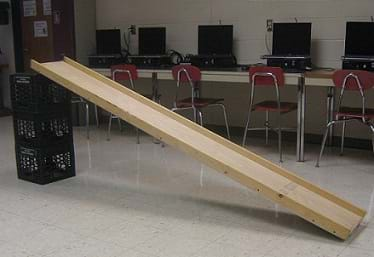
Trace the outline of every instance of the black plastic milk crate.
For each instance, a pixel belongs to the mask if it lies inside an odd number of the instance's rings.
[[[22,112],[15,112],[13,116],[14,125],[14,129],[15,139],[16,143],[24,143],[31,144],[34,146],[43,146],[57,143],[62,141],[67,140],[72,138],[72,123],[70,115],[71,115],[70,111],[64,111],[66,112],[50,113],[43,113],[39,114]]]
[[[13,111],[23,111],[36,113],[57,111],[66,108],[70,103],[71,96],[70,92],[47,78],[39,74],[15,74],[10,76],[11,91],[11,95]]]
[[[64,143],[61,143],[56,145],[52,145],[48,147],[35,147],[25,144],[16,144],[16,153],[18,177],[19,179],[24,180],[38,184],[43,185],[69,178],[75,176],[75,159],[74,148],[72,140],[68,140]]]

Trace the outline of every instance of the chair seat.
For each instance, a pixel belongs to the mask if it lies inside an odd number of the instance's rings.
[[[341,107],[340,111],[339,112],[335,112],[335,116],[339,117],[358,118],[374,119],[374,109],[366,109],[365,112],[366,112],[365,115],[362,115],[362,108],[346,107]]]
[[[196,98],[195,97],[194,102],[195,107],[200,108],[202,108],[210,105],[219,103],[223,101],[225,99],[219,98]],[[187,108],[192,107],[192,98],[186,98],[182,100],[181,100],[176,103],[178,108]]]
[[[264,101],[254,105],[253,109],[257,111],[264,111],[277,112],[278,110],[278,105],[277,101]],[[288,102],[281,102],[280,105],[280,109],[281,113],[287,113],[297,109],[297,105],[296,103]]]

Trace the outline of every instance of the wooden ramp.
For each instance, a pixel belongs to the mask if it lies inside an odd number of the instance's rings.
[[[344,240],[352,233],[366,215],[365,211],[308,182],[284,169],[241,147],[180,116],[113,81],[65,57],[64,61],[47,63],[39,63],[33,60],[31,65],[33,69],[77,94],[96,104],[102,108],[118,116],[156,138],[183,151],[218,171],[247,187],[257,191],[273,201],[287,208],[306,220]]]

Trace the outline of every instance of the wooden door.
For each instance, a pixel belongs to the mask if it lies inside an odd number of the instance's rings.
[[[75,35],[74,12],[74,0],[52,0],[53,20],[53,32],[54,50],[55,60],[61,60],[65,56],[75,59]]]
[[[54,61],[53,30],[52,13],[50,1],[46,0],[22,0],[21,9],[22,41],[23,45],[24,65],[25,71],[30,70],[30,59],[35,59],[41,62]]]

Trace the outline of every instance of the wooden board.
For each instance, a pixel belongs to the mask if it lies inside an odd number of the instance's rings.
[[[227,176],[265,196],[275,202],[289,209],[304,219],[342,239],[346,239],[361,222],[367,212],[338,197],[316,186],[237,145],[182,117],[111,80],[65,57],[65,61],[40,64],[34,60],[30,66],[35,70],[81,96],[134,125],[162,141],[183,151]]]

